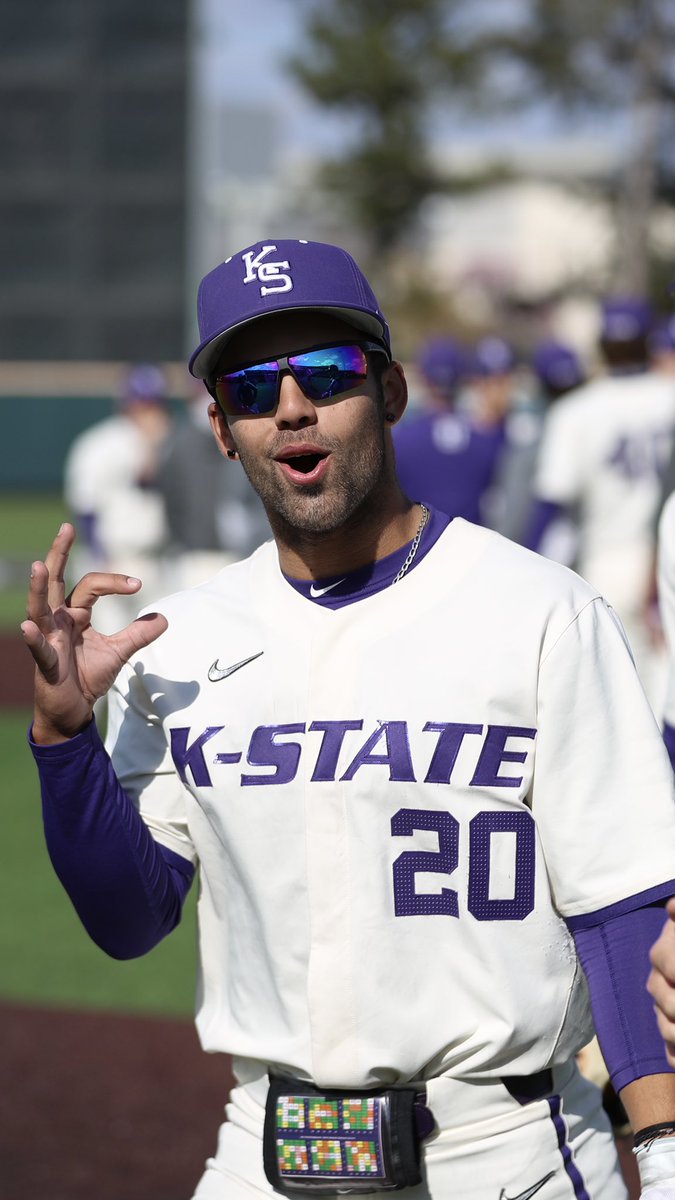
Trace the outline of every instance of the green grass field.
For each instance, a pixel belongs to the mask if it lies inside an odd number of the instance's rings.
[[[60,496],[52,493],[0,493],[0,628],[15,630],[25,615],[25,600],[27,581],[27,567],[33,560],[44,556],[55,533],[66,516],[66,508]]]
[[[43,839],[37,774],[26,741],[29,713],[0,711],[0,754],[5,836],[0,905],[0,999],[36,1004],[185,1016],[192,1015],[196,964],[194,896],[189,897],[181,926],[146,958],[129,962],[112,961],[90,941],[80,924],[51,867]]]
[[[144,959],[128,962],[113,962],[91,942],[81,926],[51,867],[43,839],[37,774],[26,741],[29,712],[0,710],[0,756],[5,827],[7,838],[0,887],[0,999],[39,1004],[189,1016],[193,1010],[196,962],[195,941],[195,896],[189,897],[181,927]],[[0,564],[5,564],[0,580],[0,628],[15,630],[24,616],[28,566],[33,559],[43,556],[67,512],[60,496],[51,494],[0,493]]]

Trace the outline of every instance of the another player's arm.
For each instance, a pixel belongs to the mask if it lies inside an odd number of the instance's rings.
[[[651,949],[650,958],[652,967],[647,984],[647,989],[653,999],[659,1031],[664,1040],[666,1056],[670,1065],[675,1069],[675,897],[666,906],[667,918],[659,937]]]
[[[648,993],[644,986],[649,950],[663,922],[663,902],[651,901],[645,896],[642,904],[614,916],[610,915],[587,927],[572,929],[575,943],[587,978],[598,1040],[614,1087],[623,1102],[634,1135],[643,1196],[661,1200],[675,1197],[675,1075],[668,1072],[666,1057]]]

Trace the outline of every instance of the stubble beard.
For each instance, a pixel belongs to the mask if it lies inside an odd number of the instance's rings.
[[[275,534],[286,534],[290,541],[304,534],[328,534],[349,524],[360,510],[364,510],[383,485],[386,471],[385,443],[380,419],[374,419],[371,426],[362,429],[360,439],[349,448],[349,461],[340,463],[337,456],[340,446],[322,438],[322,447],[333,454],[329,469],[330,481],[297,489],[285,480],[273,460],[261,460],[238,447],[241,464],[251,484],[260,497]]]

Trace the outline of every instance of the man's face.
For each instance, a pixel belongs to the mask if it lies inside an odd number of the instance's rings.
[[[295,530],[315,533],[328,532],[341,527],[384,483],[388,464],[382,399],[371,367],[368,377],[358,387],[318,406],[306,397],[290,373],[282,374],[277,407],[268,415],[223,417],[211,410],[214,431],[223,449],[236,449],[248,478],[262,500],[274,526],[276,517]],[[232,339],[219,369],[265,361],[320,345],[367,340],[363,334],[339,319],[320,314],[288,312],[264,319],[244,329]]]

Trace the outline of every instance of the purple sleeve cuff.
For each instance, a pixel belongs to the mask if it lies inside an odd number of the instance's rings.
[[[133,803],[119,783],[94,721],[72,739],[52,746],[37,745],[28,737],[40,777],[45,837],[51,861],[82,922],[92,939],[112,957],[126,959],[145,954],[179,923],[184,900],[195,873],[191,862],[155,842]]]
[[[661,932],[664,920],[663,906],[656,904],[626,912],[592,928],[573,931],[577,952],[587,978],[596,1033],[614,1089],[618,1092],[633,1080],[652,1074],[671,1073],[654,1013],[652,1000],[645,987],[649,969],[649,950]]]
[[[654,905],[662,904],[669,898],[675,894],[675,879],[671,879],[660,884],[601,909],[571,917],[565,917],[565,923],[574,935],[581,930],[601,925],[610,920],[632,911]]]

